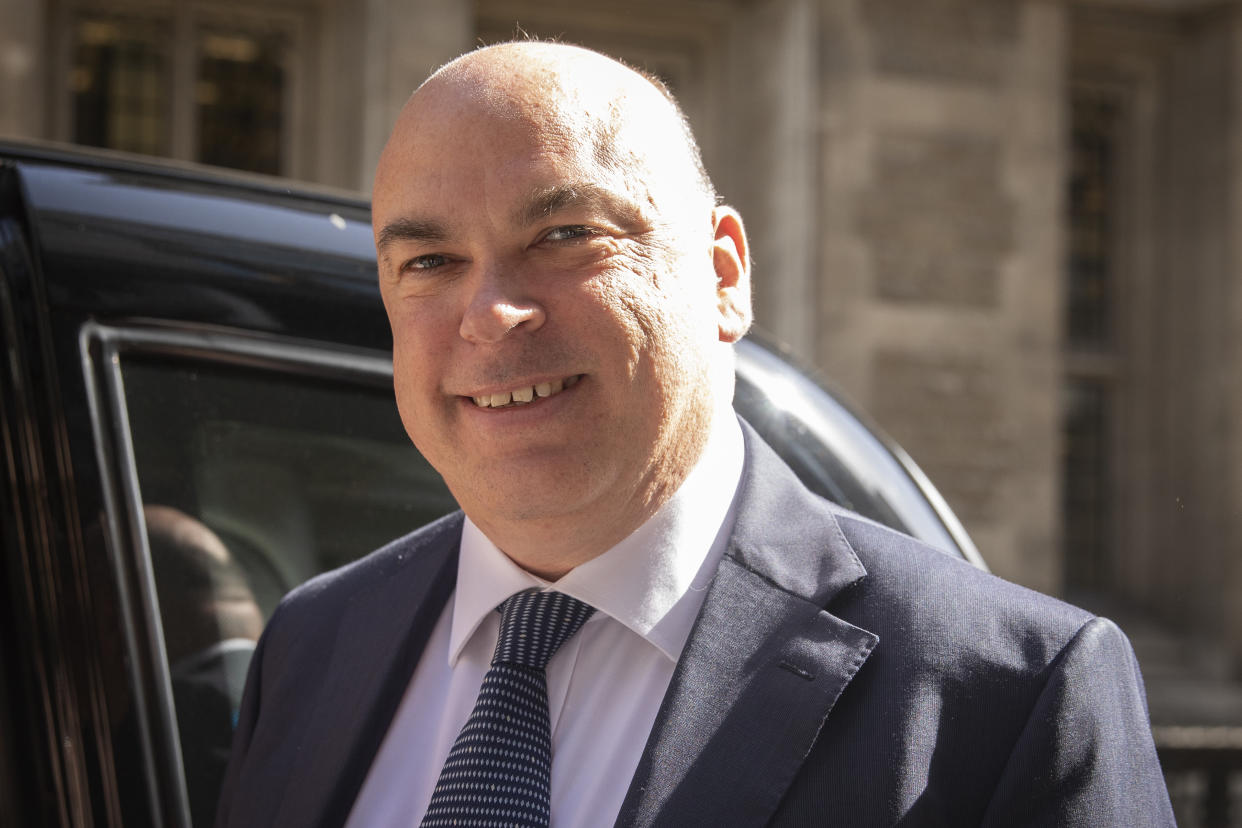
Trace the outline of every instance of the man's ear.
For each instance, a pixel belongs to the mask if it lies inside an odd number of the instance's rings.
[[[717,280],[717,295],[719,322],[719,337],[722,342],[735,342],[743,337],[751,325],[752,318],[750,284],[750,265],[748,244],[741,217],[733,208],[723,205],[715,207],[712,216],[714,233],[713,262]]]

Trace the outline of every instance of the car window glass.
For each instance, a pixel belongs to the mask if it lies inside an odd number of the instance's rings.
[[[262,626],[283,594],[312,575],[343,564],[457,507],[439,476],[411,445],[398,419],[390,388],[238,366],[131,355],[120,362],[132,439],[192,815],[194,826],[211,825],[250,655]]]

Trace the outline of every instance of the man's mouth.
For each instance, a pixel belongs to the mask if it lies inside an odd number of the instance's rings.
[[[553,396],[575,385],[581,379],[583,375],[574,375],[563,379],[526,386],[522,386],[509,391],[480,396],[470,397],[476,406],[482,408],[500,408],[524,405],[539,399]]]

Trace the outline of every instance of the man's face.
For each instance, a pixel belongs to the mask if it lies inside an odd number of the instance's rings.
[[[466,512],[484,529],[508,521],[556,522],[567,517],[637,525],[676,488],[702,451],[714,406],[712,363],[719,364],[721,344],[711,205],[700,198],[666,198],[642,158],[622,169],[602,166],[589,119],[543,107],[531,112],[481,102],[434,98],[402,119],[377,174],[374,205],[381,292],[393,331],[395,390],[401,416],[412,441],[442,475]]]

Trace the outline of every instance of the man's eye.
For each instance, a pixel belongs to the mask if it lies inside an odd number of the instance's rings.
[[[552,228],[544,237],[544,240],[554,242],[571,241],[591,237],[597,234],[594,228],[580,225],[571,225]]]
[[[406,262],[402,269],[406,271],[421,271],[430,270],[444,266],[447,262],[447,258],[440,254],[428,254],[415,257]]]

